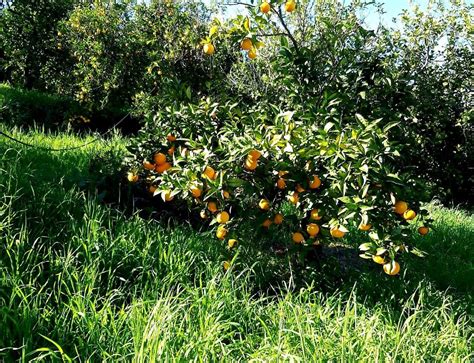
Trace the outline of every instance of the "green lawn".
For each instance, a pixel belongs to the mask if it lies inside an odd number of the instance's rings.
[[[100,201],[103,195],[94,192],[103,175],[118,168],[127,141],[117,136],[76,150],[54,153],[22,146],[0,137],[0,361],[24,360],[133,361],[280,361],[309,362],[313,361],[468,362],[473,360],[474,217],[463,211],[432,206],[435,222],[432,233],[425,237],[414,235],[417,245],[429,254],[426,258],[409,257],[402,262],[403,274],[394,278],[384,275],[374,263],[362,261],[361,267],[352,267],[332,257],[325,266],[306,265],[302,272],[287,260],[254,248],[260,242],[251,232],[241,244],[231,270],[224,274],[221,263],[227,256],[227,250],[211,234],[196,231],[184,224],[170,225],[125,212]],[[16,130],[14,135],[42,147],[59,147],[79,145],[91,139],[66,134],[53,135]]]

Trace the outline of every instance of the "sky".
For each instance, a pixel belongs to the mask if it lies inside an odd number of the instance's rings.
[[[410,8],[412,4],[416,4],[420,5],[422,9],[426,9],[429,2],[429,0],[377,0],[383,4],[385,12],[382,17],[374,11],[369,12],[363,15],[366,15],[365,21],[369,28],[376,28],[380,20],[384,26],[392,25],[392,19],[398,16],[402,11],[404,9]],[[231,6],[231,11],[226,14],[231,15],[242,10],[235,6]],[[468,4],[473,4],[474,0],[464,0]],[[205,3],[210,3],[214,2],[214,0],[204,0]],[[449,2],[448,0],[444,0],[445,4]],[[346,3],[350,0],[345,0]]]

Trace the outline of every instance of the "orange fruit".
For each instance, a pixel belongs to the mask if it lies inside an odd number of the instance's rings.
[[[277,188],[282,190],[286,188],[286,183],[284,179],[280,178],[277,181]]]
[[[223,191],[222,194],[223,198],[228,199],[230,198],[230,193],[227,191]]]
[[[313,180],[311,181],[309,185],[310,189],[316,189],[320,187],[321,183],[321,181],[318,176],[313,176]]]
[[[227,223],[229,221],[230,217],[228,212],[224,211],[218,214],[216,218],[218,223],[223,224]]]
[[[211,167],[210,166],[206,166],[204,171],[203,176],[206,177],[211,180],[215,180],[217,176],[217,174],[215,170]]]
[[[302,193],[306,191],[305,190],[300,184],[297,184],[296,189],[296,190],[298,193]]]
[[[296,5],[295,2],[290,0],[285,3],[285,11],[290,13],[295,10]]]
[[[371,224],[360,224],[359,226],[359,230],[366,231],[370,230],[372,226]]]
[[[259,203],[259,207],[261,210],[268,211],[270,208],[270,204],[268,200],[266,199],[261,199]]]
[[[130,171],[127,175],[127,180],[128,178],[129,182],[134,183],[138,181],[139,177],[139,176],[131,172]]]
[[[303,242],[304,240],[304,236],[299,232],[294,232],[292,236],[292,241],[295,243],[299,244]]]
[[[393,276],[398,274],[400,270],[400,266],[398,262],[394,261],[386,263],[383,265],[383,269],[386,274]]]
[[[402,201],[397,201],[394,206],[394,210],[396,213],[401,215],[402,214],[408,209],[408,205],[406,202]]]
[[[281,214],[276,214],[274,218],[273,223],[275,223],[277,225],[282,224],[283,220],[284,220],[284,216]]]
[[[378,264],[385,264],[385,258],[379,255],[373,255],[372,258],[373,261]]]
[[[166,162],[162,164],[160,164],[155,166],[155,171],[160,174],[166,171],[172,167],[170,163]]]
[[[174,199],[174,196],[171,195],[171,190],[167,190],[164,195],[164,199],[167,203],[168,202]]]
[[[289,196],[289,200],[292,204],[296,205],[299,201],[299,196],[298,192],[294,191],[296,192],[294,192]]]
[[[271,226],[272,222],[270,219],[266,219],[262,224],[263,227],[268,228]]]
[[[153,170],[155,167],[155,165],[150,162],[146,160],[144,160],[143,163],[144,168],[147,170]]]
[[[319,210],[317,209],[312,209],[310,213],[310,215],[311,219],[315,220],[319,220],[322,219],[322,216],[319,215]]]
[[[316,236],[319,233],[320,229],[318,225],[314,223],[310,223],[309,225],[308,223],[307,230],[308,234],[312,237]]]
[[[228,230],[222,226],[220,226],[217,228],[216,235],[220,240],[224,239],[228,232]]]
[[[332,228],[330,231],[331,236],[333,236],[335,238],[343,238],[345,234],[346,233],[337,228]]]
[[[279,171],[278,174],[279,177],[282,178],[289,173],[287,172],[289,171]]]
[[[251,59],[255,59],[257,56],[256,50],[254,49],[252,49],[248,51],[248,58]]]
[[[421,226],[423,227],[418,228],[418,233],[419,231],[420,235],[424,235],[428,234],[429,230],[429,228],[425,226]]]
[[[231,263],[228,261],[224,261],[223,263],[223,267],[225,271],[229,270],[231,266]]]
[[[207,55],[213,55],[215,51],[215,50],[214,46],[210,43],[205,43],[203,47],[203,52]]]
[[[403,213],[403,218],[406,220],[411,220],[415,218],[416,216],[416,212],[412,210],[409,209],[407,210]]]
[[[228,242],[228,247],[229,249],[234,247],[237,243],[238,241],[235,239],[229,239]]]
[[[155,190],[156,192],[157,187],[152,185],[151,185],[148,190],[149,190],[150,193],[154,194]]]
[[[156,153],[154,156],[154,160],[157,165],[161,165],[165,163],[167,160],[166,155],[160,152],[161,153]]]
[[[193,186],[190,188],[191,194],[192,192],[193,197],[198,198],[202,195],[202,190],[197,186]]]
[[[176,137],[172,134],[168,134],[167,137],[167,141],[172,142],[176,141]]]
[[[269,3],[265,1],[260,5],[260,11],[265,14],[269,13],[271,9],[271,7]]]
[[[258,160],[261,156],[262,155],[260,151],[254,149],[249,152],[248,157],[249,157],[255,160]]]
[[[256,160],[252,158],[247,158],[245,162],[245,168],[248,170],[252,171],[256,169],[257,167],[257,160]]]
[[[208,202],[207,207],[210,212],[213,213],[217,212],[217,206],[215,202]]]
[[[242,40],[241,45],[241,49],[247,51],[251,49],[253,45],[251,40],[250,38],[246,38]]]
[[[172,156],[174,154],[175,150],[175,146],[172,146],[168,151],[168,155]]]

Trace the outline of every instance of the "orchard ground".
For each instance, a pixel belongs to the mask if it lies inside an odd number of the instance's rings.
[[[119,169],[129,140],[116,135],[78,149],[58,153],[25,147],[4,138],[0,139],[0,328],[0,360],[38,360],[121,361],[185,360],[218,361],[250,360],[259,361],[471,361],[473,333],[474,217],[468,212],[431,205],[434,223],[429,234],[423,237],[413,230],[416,245],[428,254],[423,260],[415,256],[404,258],[401,274],[395,277],[386,276],[373,262],[352,258],[360,241],[355,241],[354,250],[325,247],[328,258],[323,264],[316,260],[304,264],[304,270],[295,270],[293,261],[270,250],[253,248],[261,243],[250,228],[239,243],[237,252],[227,273],[222,266],[227,247],[217,240],[212,232],[200,232],[186,223],[144,218],[110,203],[104,191],[114,192],[111,181],[103,178]],[[91,136],[78,137],[73,134],[15,130],[13,136],[41,147],[65,147],[81,145],[92,140]]]

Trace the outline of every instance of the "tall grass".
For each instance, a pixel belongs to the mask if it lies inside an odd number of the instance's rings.
[[[259,241],[250,234],[242,244],[230,270],[223,272],[222,262],[227,256],[227,250],[209,234],[195,231],[187,225],[173,226],[127,214],[101,203],[93,187],[100,179],[96,172],[102,168],[117,169],[126,141],[118,136],[77,150],[54,153],[23,147],[0,138],[0,360],[131,361],[312,361],[438,361],[467,362],[474,359],[472,351],[472,268],[473,218],[464,212],[433,207],[436,222],[432,234],[425,238],[413,237],[429,254],[426,259],[409,259],[404,265],[404,276],[388,278],[370,264],[361,269],[346,268],[342,274],[332,272],[337,265],[307,266],[305,271],[298,271],[285,259],[275,260],[271,253],[256,255],[254,247]],[[79,145],[87,141],[68,134],[56,135],[16,130],[15,135],[26,141],[45,146]]]

